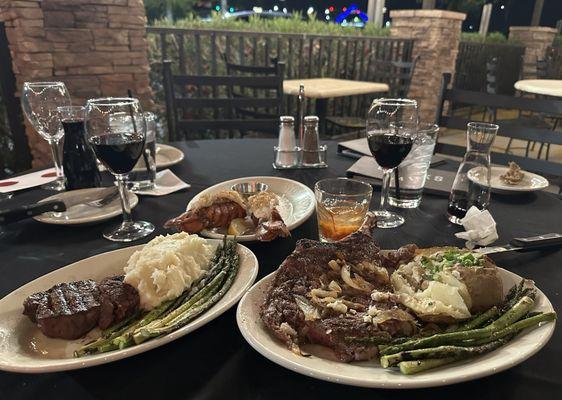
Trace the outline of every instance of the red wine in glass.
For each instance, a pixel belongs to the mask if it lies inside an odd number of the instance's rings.
[[[378,164],[385,169],[393,169],[399,166],[409,153],[413,144],[413,140],[411,137],[389,133],[389,134],[374,135],[368,136],[368,142],[370,150]]]
[[[122,174],[129,173],[134,167],[142,153],[144,146],[144,138],[139,135],[108,134],[106,135],[94,136],[90,138],[90,142],[99,160],[114,174]]]

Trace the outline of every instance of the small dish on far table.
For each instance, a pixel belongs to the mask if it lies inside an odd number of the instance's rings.
[[[85,204],[79,204],[69,207],[66,212],[58,213],[49,212],[33,217],[37,221],[49,224],[60,225],[77,225],[98,223],[112,218],[122,214],[122,209],[119,195],[116,195],[109,201],[101,206],[97,206]],[[105,188],[91,188],[87,189],[74,190],[57,194],[41,200],[40,203],[45,201],[58,200],[64,201],[75,196],[93,195],[97,191],[101,191]],[[139,199],[134,193],[129,192],[129,202],[132,210],[138,203]]]
[[[524,193],[542,190],[549,186],[549,181],[544,177],[524,170],[524,175],[522,180],[516,184],[508,184],[499,177],[508,171],[508,167],[496,166],[492,166],[490,184],[493,192],[500,194],[511,194]],[[477,167],[468,171],[468,178],[473,182],[479,184],[483,184],[482,175],[477,173]]]
[[[159,169],[167,168],[180,162],[184,159],[184,153],[179,149],[175,147],[166,144],[156,143],[156,167]]]

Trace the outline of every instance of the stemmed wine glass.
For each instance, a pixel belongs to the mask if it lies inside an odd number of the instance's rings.
[[[417,104],[416,100],[404,99],[388,99],[382,98],[374,100],[368,112],[366,126],[367,138],[370,150],[378,164],[383,170],[383,179],[381,193],[380,209],[375,212],[377,219],[377,226],[381,228],[393,228],[404,224],[404,218],[397,214],[386,210],[386,205],[390,180],[393,172],[406,157],[411,150],[418,126],[419,121]]]
[[[43,189],[61,191],[65,189],[65,180],[62,165],[61,152],[59,144],[64,134],[59,114],[57,108],[71,105],[71,99],[64,82],[25,82],[23,86],[22,95],[22,106],[25,114],[30,123],[42,138],[48,141],[50,145],[57,178],[53,181],[42,186]]]
[[[143,151],[146,137],[146,122],[138,99],[132,98],[99,98],[88,100],[85,109],[85,124],[86,138],[91,145],[97,157],[102,163],[115,177],[118,185],[123,211],[123,221],[118,227],[104,233],[103,236],[107,239],[119,242],[129,242],[145,237],[154,231],[154,227],[151,223],[142,221],[132,221],[127,185],[128,175],[136,164]]]

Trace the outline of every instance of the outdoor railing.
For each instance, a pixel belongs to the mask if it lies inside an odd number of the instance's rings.
[[[226,68],[222,56],[226,57],[230,62],[247,65],[269,65],[274,59],[285,63],[285,79],[301,79],[322,77],[385,82],[384,71],[376,66],[378,62],[393,61],[410,61],[412,57],[413,40],[396,38],[355,36],[338,36],[218,30],[148,27],[149,55],[151,66],[151,79],[157,102],[163,105],[163,98],[161,63],[165,59],[173,60],[176,73],[220,75],[224,74]],[[337,99],[329,105],[329,115],[363,116],[373,95]],[[285,111],[291,113],[294,109],[294,99],[288,98]],[[314,112],[311,103],[307,112]]]
[[[525,47],[520,45],[514,44],[485,43],[466,41],[461,41],[459,47],[459,51],[456,62],[456,69],[455,74],[454,87],[466,90],[486,92],[486,64],[492,56],[497,58],[497,79],[496,86],[497,94],[513,95],[515,90],[513,85],[519,79],[522,65]]]

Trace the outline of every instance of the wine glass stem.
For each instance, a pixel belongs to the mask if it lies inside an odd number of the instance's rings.
[[[132,222],[131,213],[131,209],[129,199],[129,195],[127,189],[127,175],[122,174],[120,175],[116,175],[116,178],[118,186],[121,202],[123,213],[123,224],[128,224]]]
[[[387,169],[383,169],[383,178],[382,182],[381,191],[380,206],[379,211],[384,212],[386,211],[386,203],[388,195],[389,186],[392,172],[392,170]]]
[[[56,140],[50,140],[49,143],[51,150],[52,155],[57,179],[61,179],[65,176],[64,175],[62,164],[62,160],[60,148],[59,143],[60,143],[60,139]]]

